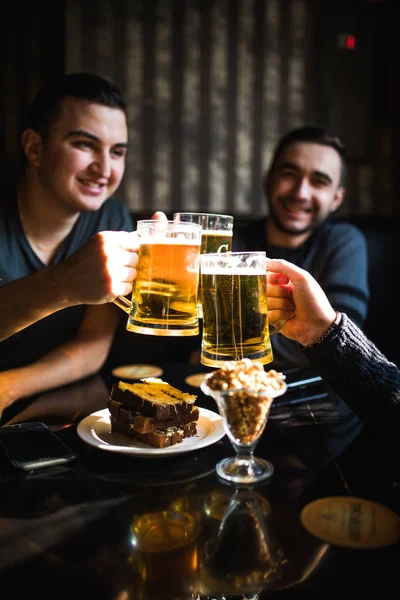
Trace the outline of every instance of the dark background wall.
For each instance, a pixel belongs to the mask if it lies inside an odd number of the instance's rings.
[[[340,211],[345,214],[399,215],[400,205],[397,201],[399,162],[398,148],[392,143],[399,132],[400,91],[393,58],[399,46],[396,28],[400,12],[397,3],[386,0],[119,0],[67,0],[42,7],[40,3],[27,9],[24,4],[0,9],[0,42],[4,65],[0,73],[0,127],[1,177],[5,181],[15,176],[26,105],[42,79],[63,72],[89,70],[114,80],[123,90],[129,103],[128,116],[131,144],[125,178],[119,193],[133,212],[141,213],[159,209],[171,212],[178,209],[228,212],[237,215],[254,215],[266,212],[260,183],[277,139],[288,129],[304,124],[321,124],[340,136],[348,148],[349,160],[348,200]],[[342,48],[345,34],[356,36],[355,50]]]

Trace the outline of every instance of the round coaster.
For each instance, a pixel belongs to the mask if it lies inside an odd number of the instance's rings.
[[[198,373],[187,376],[184,380],[187,384],[197,388],[200,388],[200,386],[204,379],[207,374],[208,373]]]
[[[131,364],[129,365],[123,365],[113,369],[112,372],[113,376],[120,379],[125,379],[132,380],[141,379],[149,377],[160,377],[163,373],[163,369],[157,365],[141,364]]]
[[[313,535],[325,541],[335,545],[363,549],[378,548],[396,543],[400,537],[400,518],[395,512],[380,504],[360,498],[347,496],[337,496],[324,498],[314,501],[303,508],[300,516],[302,525]]]

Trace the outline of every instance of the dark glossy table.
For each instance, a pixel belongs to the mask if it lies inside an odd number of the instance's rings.
[[[256,454],[273,462],[275,471],[269,483],[248,489],[239,489],[221,482],[215,474],[215,462],[234,452],[226,437],[213,445],[196,451],[162,458],[138,458],[95,448],[82,441],[76,433],[77,423],[86,416],[105,407],[112,378],[105,381],[97,376],[14,405],[3,414],[1,425],[32,420],[43,420],[77,453],[77,461],[67,466],[22,473],[12,469],[2,456],[0,464],[0,584],[4,599],[38,598],[105,600],[153,600],[267,598],[337,598],[339,593],[378,593],[384,597],[397,596],[397,577],[400,560],[400,544],[376,549],[356,550],[326,543],[307,532],[300,523],[300,510],[311,501],[327,496],[350,495],[377,501],[398,513],[400,505],[400,481],[399,456],[363,429],[345,406],[330,400],[320,399],[280,407],[277,399]],[[144,567],[143,558],[132,542],[132,524],[141,516],[166,510],[187,514],[195,524],[195,535],[188,545],[152,558],[153,563]],[[197,365],[165,365],[163,379],[184,390],[198,395],[197,405],[216,411],[214,401],[185,383],[185,376],[203,369]],[[156,568],[158,584],[143,583],[146,568]]]

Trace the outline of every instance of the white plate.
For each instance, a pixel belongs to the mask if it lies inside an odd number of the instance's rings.
[[[154,448],[138,440],[132,439],[125,435],[111,432],[110,415],[108,408],[97,411],[86,417],[78,424],[77,431],[80,438],[87,443],[100,449],[115,452],[144,457],[153,457],[177,454],[197,450],[215,443],[225,435],[222,419],[220,415],[212,411],[199,407],[199,418],[197,424],[197,435],[184,439],[181,443],[165,448]]]

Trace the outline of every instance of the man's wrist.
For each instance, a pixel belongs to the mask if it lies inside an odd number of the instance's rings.
[[[333,321],[329,327],[315,340],[308,344],[303,346],[306,349],[311,349],[316,346],[318,345],[326,339],[330,334],[333,331],[340,325],[342,319],[342,315],[340,312],[336,311],[336,315]]]

